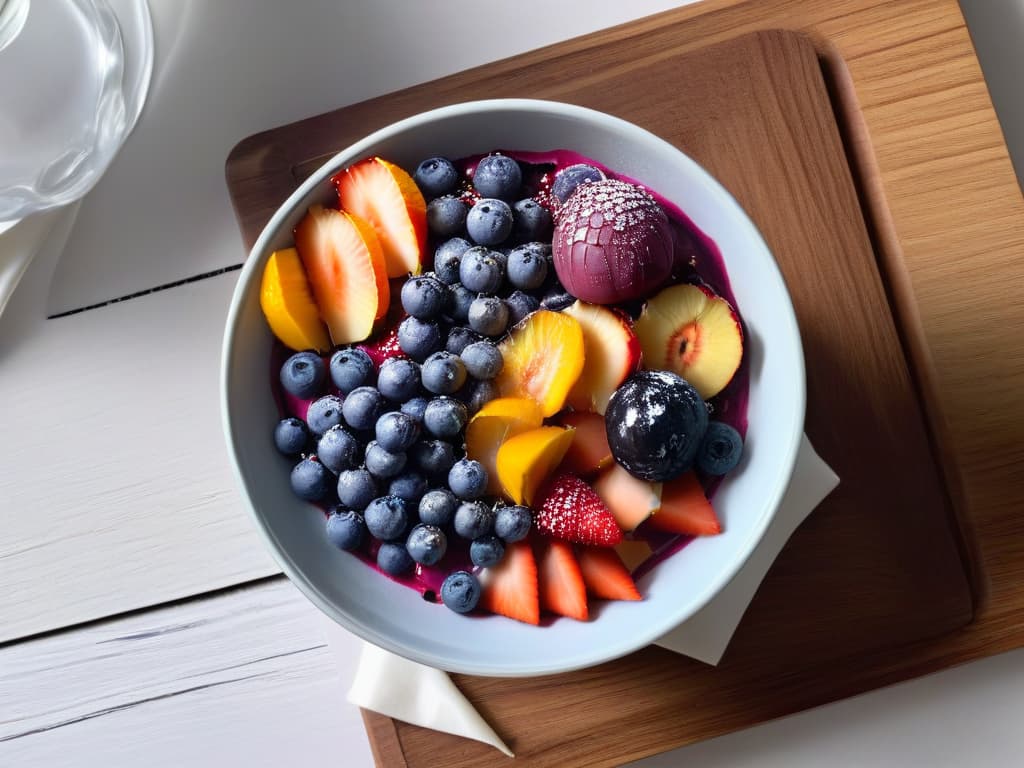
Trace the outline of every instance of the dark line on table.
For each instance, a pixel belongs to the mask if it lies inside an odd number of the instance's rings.
[[[96,644],[104,644],[130,640],[147,639],[186,630],[195,628],[208,623],[208,619],[199,621],[168,626],[152,630],[120,636],[101,641]]]
[[[135,701],[110,707],[66,720],[8,736],[0,737],[0,742],[11,741],[24,737],[34,735],[120,711],[130,709],[143,704],[168,699],[178,696],[224,685],[243,681],[264,676],[270,673],[260,673],[196,686],[172,692],[149,697]]]
[[[274,654],[227,666],[218,668],[215,670],[206,671],[184,676],[179,679],[185,680],[193,678],[240,668],[275,659],[287,657],[321,649],[327,647],[327,643],[321,643],[316,645],[300,649]]]
[[[220,268],[207,272],[112,299],[78,308],[69,310],[48,316],[48,319],[57,319],[100,308],[125,301],[149,295],[158,292],[217,276],[241,269],[242,264],[236,264]]]

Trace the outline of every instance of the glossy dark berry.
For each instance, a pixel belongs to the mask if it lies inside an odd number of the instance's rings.
[[[482,197],[500,198],[506,200],[513,200],[518,197],[522,183],[522,171],[518,164],[513,158],[502,155],[489,155],[478,162],[472,178],[473,185]]]
[[[479,380],[489,380],[495,378],[503,368],[503,357],[501,352],[495,344],[489,341],[479,341],[468,345],[462,352],[461,357],[467,371],[470,375]]]
[[[411,416],[421,427],[423,423],[423,415],[427,405],[428,399],[424,397],[415,397],[401,404],[401,412]]]
[[[407,470],[392,478],[388,486],[388,493],[405,500],[412,509],[418,504],[428,487],[426,479],[418,472]]]
[[[508,255],[507,272],[507,279],[514,287],[528,291],[540,288],[545,282],[548,272],[548,258],[542,249],[536,248],[533,243],[513,249]]]
[[[485,535],[472,541],[470,548],[470,557],[473,564],[479,567],[491,567],[500,562],[504,555],[505,550],[503,542],[495,535]]]
[[[323,360],[314,352],[299,352],[289,357],[284,363],[280,371],[280,382],[285,391],[297,398],[307,400],[313,399],[323,391],[326,382],[327,372]]]
[[[466,346],[475,342],[484,340],[484,337],[466,326],[455,326],[449,332],[445,349],[452,354],[461,355]]]
[[[617,462],[636,477],[654,482],[669,481],[692,467],[708,425],[708,413],[704,401],[692,386],[676,374],[666,371],[641,371],[628,378],[611,396],[605,415],[607,436],[612,453]]]
[[[525,293],[519,289],[511,293],[505,300],[509,313],[509,326],[517,324],[527,316],[540,308],[540,301],[535,296]]]
[[[503,270],[496,256],[496,252],[482,246],[477,246],[468,250],[463,254],[460,266],[460,281],[465,288],[475,293],[495,293],[500,288],[504,278]]]
[[[605,175],[599,168],[586,164],[576,164],[562,169],[556,175],[552,187],[552,193],[560,200],[564,202],[575,189],[581,184],[605,179]]]
[[[479,380],[471,383],[471,387],[464,397],[467,409],[470,416],[474,415],[485,405],[492,400],[500,396],[500,391],[494,380]]]
[[[358,387],[366,385],[371,381],[374,369],[373,362],[365,350],[354,347],[336,351],[330,359],[329,370],[331,380],[335,387],[345,395]]]
[[[408,454],[409,458],[413,465],[426,474],[437,477],[446,477],[456,460],[454,446],[443,440],[435,439],[422,441],[414,445]]]
[[[504,241],[511,233],[513,226],[513,216],[512,211],[508,204],[500,199],[490,198],[480,198],[470,209],[466,219],[466,231],[472,241],[480,245],[489,246],[497,245]]]
[[[470,242],[460,237],[453,237],[440,244],[435,251],[434,262],[435,275],[443,283],[449,285],[459,282],[459,270],[462,256],[471,246]]]
[[[274,440],[277,450],[283,454],[289,456],[296,455],[304,451],[309,444],[310,435],[306,424],[300,419],[293,417],[288,417],[280,421],[276,426],[274,432]]]
[[[382,396],[394,402],[405,402],[417,396],[420,390],[420,367],[418,363],[405,358],[391,358],[384,361],[380,368],[378,376],[377,388]]]
[[[449,300],[447,310],[448,315],[456,322],[464,323],[468,320],[469,308],[478,295],[459,282],[449,286]]]

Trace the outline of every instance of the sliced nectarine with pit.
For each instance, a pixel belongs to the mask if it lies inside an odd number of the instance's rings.
[[[561,462],[573,438],[573,430],[555,426],[547,426],[523,432],[505,441],[498,450],[496,460],[498,478],[505,493],[517,504],[532,504],[538,488]]]
[[[499,346],[504,360],[503,368],[497,379],[498,388],[503,396],[532,398],[539,404],[545,417],[552,416],[563,408],[567,395],[579,377],[584,365],[584,346],[582,328],[577,320],[563,313],[540,309],[524,319]]]
[[[389,303],[389,286],[386,280],[381,281],[379,275],[383,262],[379,243],[371,228],[355,216],[314,204],[295,229],[296,248],[312,287],[320,315],[327,325],[333,342],[340,345],[364,340],[370,335],[381,306]]]
[[[327,330],[321,320],[311,287],[298,254],[294,247],[271,253],[264,270],[261,283],[260,304],[271,330],[280,341],[293,350],[300,351],[312,349],[322,354],[327,352],[331,345]]]
[[[470,421],[467,426],[465,436],[466,450],[468,458],[478,461],[485,467],[488,473],[488,483],[487,494],[492,495],[501,495],[502,488],[497,469],[497,453],[502,444],[508,439],[525,431],[540,427],[544,420],[538,404],[529,398],[498,398],[485,404]]]
[[[680,284],[666,288],[648,301],[634,328],[642,348],[644,366],[649,370],[671,370],[687,380],[705,400],[717,394],[731,381],[741,362],[743,350],[742,328],[736,312],[728,302],[703,286]]]

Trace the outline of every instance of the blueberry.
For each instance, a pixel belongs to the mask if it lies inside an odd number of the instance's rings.
[[[449,332],[445,349],[452,354],[461,355],[464,349],[469,345],[478,341],[482,341],[484,337],[465,326],[455,326]]]
[[[424,427],[427,432],[437,438],[453,438],[459,436],[469,420],[467,406],[459,400],[449,397],[438,397],[429,402],[424,413]]]
[[[441,592],[441,599],[443,604],[454,612],[462,614],[472,611],[476,606],[481,595],[481,586],[476,576],[464,570],[460,570],[449,574],[442,583]]]
[[[496,293],[501,286],[504,276],[495,252],[483,246],[476,246],[466,251],[463,255],[460,267],[460,282],[470,291],[476,293]]]
[[[465,286],[460,283],[455,283],[449,287],[449,294],[448,313],[452,319],[458,322],[465,323],[468,319],[469,309],[477,294],[470,290]]]
[[[373,363],[367,352],[362,349],[353,347],[353,348],[337,350],[330,359],[329,368],[331,381],[337,389],[346,394],[359,387],[368,384],[373,372]]]
[[[552,187],[552,193],[560,200],[564,202],[577,187],[584,183],[605,180],[605,175],[599,168],[586,164],[576,164],[562,169],[556,175]]]
[[[406,549],[409,555],[418,563],[429,566],[434,565],[441,560],[447,550],[447,538],[442,530],[438,526],[422,523],[415,526],[410,532],[406,542]]]
[[[401,288],[400,298],[403,309],[410,315],[421,320],[431,320],[440,315],[448,299],[446,287],[435,277],[424,275],[410,277]]]
[[[361,457],[362,447],[357,439],[343,427],[339,424],[328,429],[318,441],[316,453],[321,462],[332,472],[337,474],[344,470],[350,469],[357,466]]]
[[[431,355],[422,365],[421,376],[423,387],[432,393],[441,395],[454,393],[460,389],[466,380],[467,373],[462,359],[458,356],[445,351],[440,351]]]
[[[548,271],[548,261],[546,255],[539,249],[535,248],[530,245],[513,248],[508,257],[507,275],[508,280],[514,287],[526,290],[533,290],[541,287],[545,281]]]
[[[377,478],[385,479],[393,477],[399,474],[406,464],[407,458],[406,453],[394,453],[387,451],[375,441],[371,441],[366,448],[364,459],[366,469]]]
[[[532,513],[527,507],[516,505],[510,505],[497,508],[494,527],[496,535],[505,541],[510,543],[524,539],[532,526]]]
[[[409,453],[409,457],[414,465],[418,467],[421,471],[429,475],[446,477],[449,471],[456,461],[455,451],[452,445],[442,440],[426,440],[415,444]]]
[[[490,567],[496,565],[503,558],[505,550],[504,543],[495,535],[486,535],[473,540],[470,546],[470,557],[473,564],[479,567]]]
[[[540,304],[543,308],[554,311],[561,311],[569,307],[576,301],[576,297],[572,296],[560,283],[555,282],[545,293],[541,299]]]
[[[420,429],[419,425],[413,417],[399,411],[391,411],[380,416],[375,425],[375,435],[377,443],[386,450],[393,453],[406,451],[415,443],[419,436]]]
[[[280,371],[280,382],[285,391],[297,398],[307,400],[312,399],[322,392],[326,379],[326,368],[322,359],[313,352],[300,352],[294,354],[285,361]]]
[[[692,467],[708,426],[708,413],[704,401],[689,383],[674,373],[659,370],[638,372],[626,380],[611,396],[606,411],[606,429],[610,448],[616,461],[636,477],[654,482],[669,481]]]
[[[364,468],[355,469],[342,471],[339,475],[337,485],[337,493],[339,500],[344,506],[357,510],[362,510],[375,498],[379,495],[379,490],[376,482],[370,472]]]
[[[362,516],[354,511],[340,507],[335,507],[327,518],[326,523],[326,532],[328,540],[340,549],[352,550],[358,547],[363,541],[366,531],[366,526]]]
[[[388,491],[390,495],[397,496],[412,505],[417,505],[427,489],[427,480],[420,474],[413,471],[406,471],[392,479],[389,485]]]
[[[440,350],[444,344],[440,328],[436,322],[424,321],[414,317],[407,317],[399,325],[397,335],[399,345],[403,352],[417,362],[421,362],[434,352]]]
[[[371,535],[382,541],[396,540],[404,534],[408,524],[407,507],[405,501],[396,496],[388,495],[374,499],[366,506],[363,515],[367,527]]]
[[[342,423],[343,411],[343,404],[342,399],[334,395],[325,395],[312,403],[308,408],[306,420],[310,430],[317,436],[324,434],[330,428]]]
[[[518,323],[528,315],[540,308],[540,301],[535,297],[519,290],[515,290],[505,300],[507,306],[509,311],[509,324],[514,325]]]
[[[489,155],[478,162],[472,178],[473,185],[482,197],[492,197],[510,200],[516,198],[519,193],[522,182],[522,173],[518,163],[512,158],[502,155]]]
[[[469,310],[468,321],[471,328],[484,336],[499,336],[508,328],[509,314],[508,307],[502,299],[495,296],[479,296],[472,303]]]
[[[451,161],[443,157],[432,157],[421,162],[417,167],[413,176],[414,180],[426,197],[435,197],[453,191],[458,183],[459,175],[457,170]]]
[[[453,465],[448,474],[448,484],[453,493],[461,499],[466,500],[476,499],[483,495],[487,487],[488,477],[487,471],[480,462],[466,458],[462,458]]]
[[[274,432],[274,440],[277,450],[286,455],[296,455],[302,452],[308,444],[310,435],[305,423],[298,418],[291,417],[281,420],[276,426]]]
[[[418,511],[420,519],[423,523],[439,526],[446,526],[451,523],[459,503],[455,496],[448,489],[436,488],[429,491],[423,495],[419,502]]]
[[[501,352],[495,344],[489,341],[479,341],[468,345],[462,352],[461,357],[467,371],[470,375],[479,380],[489,380],[495,378],[503,368],[503,357]]]
[[[435,275],[443,283],[450,285],[459,281],[459,270],[462,256],[472,245],[462,237],[453,237],[440,244],[435,251],[434,260]]]
[[[455,235],[462,231],[467,219],[468,210],[465,203],[458,197],[448,195],[434,199],[427,205],[426,212],[427,223],[430,231],[441,237]]]
[[[466,230],[471,240],[480,245],[496,245],[502,242],[510,235],[513,225],[513,214],[508,204],[501,200],[492,198],[482,198],[473,205],[468,214],[466,221]]]
[[[464,399],[468,412],[470,416],[474,415],[487,403],[500,396],[500,392],[496,384],[493,380],[482,380],[473,382],[472,387]]]
[[[453,528],[458,535],[465,539],[473,540],[489,534],[493,531],[495,513],[491,507],[480,501],[467,501],[459,505],[454,515]]]
[[[696,458],[696,465],[700,470],[709,475],[718,476],[723,475],[734,469],[739,462],[743,452],[743,441],[737,430],[722,422],[716,421],[709,423],[703,439],[698,450]]]
[[[405,358],[389,358],[381,365],[378,377],[377,388],[382,396],[396,402],[405,402],[417,396],[420,390],[420,367],[417,363]]]
[[[422,427],[423,421],[423,416],[426,406],[429,401],[424,397],[415,397],[401,404],[400,411],[413,418],[416,423]]]
[[[363,431],[372,429],[385,404],[382,394],[376,388],[363,386],[356,389],[347,395],[342,406],[342,412],[345,422],[354,430]]]
[[[406,575],[414,569],[414,562],[402,544],[393,542],[386,542],[380,545],[377,554],[377,567],[385,573],[394,576]]]
[[[319,501],[329,493],[331,476],[326,467],[315,457],[309,457],[296,464],[291,473],[290,478],[291,487],[296,496],[307,501]]]
[[[513,227],[513,233],[517,239],[534,241],[551,238],[553,226],[551,212],[531,197],[518,201],[512,206],[514,222]]]

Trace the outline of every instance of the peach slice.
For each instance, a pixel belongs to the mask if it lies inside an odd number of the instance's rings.
[[[599,305],[577,301],[563,312],[580,322],[584,340],[585,362],[579,378],[569,394],[567,402],[576,410],[591,411],[603,415],[611,396],[618,387],[640,364],[641,348],[628,317],[621,312]]]
[[[649,482],[635,477],[620,465],[614,464],[611,468],[598,477],[593,485],[595,491],[612,513],[620,527],[627,532],[634,530],[649,517],[660,509],[662,504],[662,484]]]
[[[387,276],[393,278],[420,271],[427,236],[426,205],[424,197],[412,178],[404,169],[379,157],[372,157],[359,162],[337,174],[332,179],[337,188],[340,208],[367,220],[374,228],[382,247],[387,269]]]
[[[569,473],[585,478],[593,475],[610,466],[614,460],[608,441],[604,417],[595,413],[584,411],[573,411],[564,414],[558,418],[561,425],[575,429],[574,438],[563,460],[562,468]]]
[[[538,402],[545,417],[552,416],[563,408],[568,393],[579,377],[584,365],[584,347],[583,334],[579,321],[565,314],[548,310],[539,310],[529,315],[514,328],[509,336],[499,344],[505,362],[496,382],[502,396],[529,397]]]
[[[644,366],[650,370],[671,370],[687,380],[705,400],[717,394],[731,381],[741,362],[743,351],[742,327],[734,309],[727,301],[703,286],[680,284],[666,288],[650,299],[635,324],[634,329],[642,347]]]
[[[506,440],[525,431],[540,427],[544,420],[538,404],[529,398],[498,398],[485,404],[470,421],[466,429],[465,438],[467,456],[471,459],[478,461],[488,470],[488,483],[487,494],[492,495],[500,495],[503,488],[498,477],[497,462],[498,450]]]
[[[496,464],[498,478],[506,495],[518,504],[531,505],[538,489],[562,460],[573,438],[574,430],[555,426],[545,426],[523,432],[506,440],[497,451]]]
[[[356,216],[314,204],[295,229],[296,248],[309,278],[320,314],[327,325],[334,345],[362,341],[369,336],[383,304],[385,308],[389,302],[389,283],[380,279],[383,263],[380,245],[372,229]]]
[[[271,253],[264,270],[261,283],[260,304],[271,330],[280,341],[293,350],[300,351],[311,349],[323,354],[329,350],[331,345],[327,330],[321,320],[310,284],[307,278],[297,251],[293,247]]]

